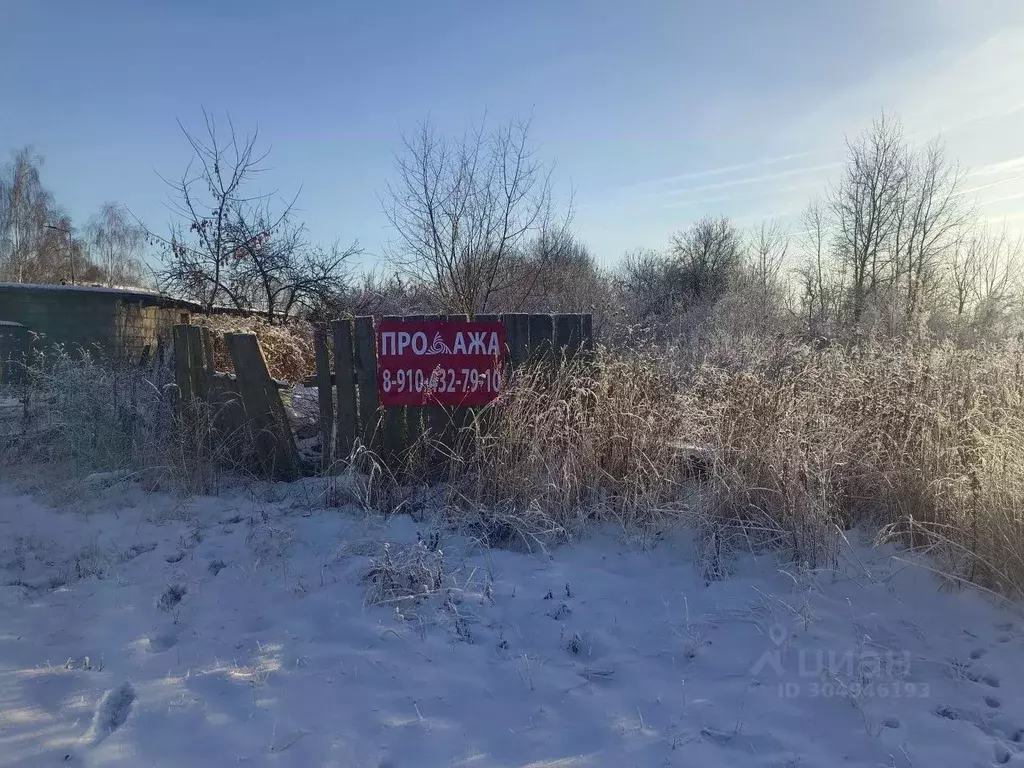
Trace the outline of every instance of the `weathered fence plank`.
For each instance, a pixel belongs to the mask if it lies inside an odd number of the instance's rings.
[[[434,456],[431,462],[436,466],[440,466],[445,458],[452,453],[458,431],[465,422],[465,409],[434,405],[428,407],[425,420],[429,426]],[[445,315],[427,316],[429,320],[464,322],[468,320],[468,315]]]
[[[188,325],[177,324],[173,326],[172,331],[175,379],[178,391],[179,401],[183,406],[194,398],[193,381],[191,370],[191,361]]]
[[[219,450],[225,455],[237,460],[244,454],[248,441],[245,434],[246,423],[244,406],[242,402],[236,378],[227,373],[214,373],[210,378],[208,393],[211,425],[221,443]]]
[[[528,358],[531,363],[549,359],[551,357],[554,332],[554,321],[551,315],[536,314],[529,316],[529,347]]]
[[[426,428],[430,431],[431,442],[435,444],[435,452],[439,452],[443,447],[443,440],[449,420],[448,414],[444,406],[432,405],[425,408],[424,419]],[[444,315],[430,315],[425,318],[432,321],[444,321],[448,317]]]
[[[390,406],[383,409],[383,436],[381,448],[385,463],[393,464],[402,451],[405,439],[405,406]],[[383,316],[382,321],[402,322],[404,318],[400,316]]]
[[[381,439],[379,427],[380,420],[379,403],[377,391],[377,374],[375,338],[373,318],[369,316],[355,317],[355,355],[354,360],[359,399],[359,434],[364,445],[374,451],[379,450]]]
[[[200,326],[194,325],[187,326],[188,333],[189,359],[191,374],[193,395],[196,399],[205,400],[208,393],[208,378],[211,371],[207,371],[202,341],[202,336]]]
[[[319,327],[314,330],[314,346],[319,412],[319,421],[321,444],[321,470],[326,473],[333,463],[334,400],[331,381],[331,362],[326,331]]]
[[[332,323],[334,382],[337,399],[333,413],[328,414],[334,430],[335,459],[349,456],[357,438],[398,472],[400,461],[410,458],[408,451],[425,435],[429,436],[427,460],[439,469],[469,435],[464,434],[475,409],[432,405],[381,408],[377,388],[377,350],[374,317],[359,317],[354,320],[338,320]],[[542,361],[550,363],[592,353],[594,348],[592,315],[566,314],[561,315],[512,313],[503,315],[479,314],[474,319],[481,322],[496,321],[503,323],[509,364],[505,375],[524,364]],[[390,316],[382,319],[404,322],[439,321],[466,322],[468,315],[412,315],[401,317]],[[318,377],[325,352],[318,347]],[[326,409],[327,401],[322,399],[322,407]]]
[[[463,407],[454,407],[446,410],[448,421],[445,428],[446,435],[444,441],[450,453],[454,452],[470,419],[470,409]],[[471,316],[464,314],[444,316],[446,320],[457,322],[468,322]]]
[[[581,326],[581,349],[584,356],[588,358],[592,357],[595,347],[595,343],[593,325],[593,314],[583,314]]]
[[[515,370],[527,361],[529,345],[529,314],[519,313],[502,315],[502,319],[505,326],[506,344],[508,348],[509,369]]]
[[[200,326],[200,333],[204,363],[207,369],[208,375],[212,376],[215,371],[213,337],[208,327]]]
[[[352,320],[346,318],[332,322],[332,330],[334,349],[334,364],[337,399],[336,437],[335,456],[343,460],[348,459],[353,449],[357,430],[358,417],[355,380]]]
[[[427,408],[420,406],[407,406],[405,410],[405,416],[406,444],[410,449],[415,448],[422,437],[425,429],[424,424]],[[404,318],[405,322],[421,322],[425,320],[427,316],[421,315],[411,315]]]
[[[578,354],[581,346],[582,336],[582,316],[578,314],[559,314],[554,316],[554,348],[557,353],[555,362],[572,361]]]
[[[246,417],[266,473],[282,479],[293,479],[299,475],[299,457],[277,386],[271,378],[256,335],[249,333],[232,333],[225,336],[229,353],[235,369],[236,378],[245,409]]]

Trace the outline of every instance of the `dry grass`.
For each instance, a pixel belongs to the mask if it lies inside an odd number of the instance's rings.
[[[683,517],[703,531],[711,573],[718,573],[721,553],[731,548],[782,547],[811,568],[829,564],[836,555],[841,530],[863,524],[891,539],[933,552],[943,573],[1006,593],[1024,591],[1024,351],[1018,346],[965,350],[944,346],[925,348],[881,342],[819,350],[789,342],[757,344],[693,365],[672,354],[618,357],[602,352],[592,363],[567,366],[555,377],[538,370],[519,376],[500,401],[477,414],[452,468],[449,504],[462,521],[482,530],[492,540],[527,539],[570,533],[589,521],[613,521],[638,530],[659,529]]]
[[[458,436],[445,466],[438,467],[437,452],[418,445],[404,470],[386,469],[361,447],[343,488],[373,508],[415,514],[445,507],[453,523],[491,543],[531,548],[577,533],[593,522],[613,522],[648,536],[682,521],[701,532],[703,568],[709,579],[722,575],[723,555],[732,549],[782,548],[807,567],[828,566],[836,556],[842,530],[858,525],[881,531],[881,538],[930,551],[938,569],[955,582],[972,582],[1008,595],[1024,593],[1024,350],[1019,343],[973,349],[877,342],[817,349],[786,340],[729,347],[697,362],[672,349],[619,356],[605,351],[555,371],[539,368],[517,373],[502,398],[476,412]],[[208,410],[181,413],[174,405],[168,371],[108,369],[93,361],[62,357],[35,368],[30,383],[32,408],[0,462],[69,465],[74,473],[131,471],[155,486],[210,493],[245,453],[244,437],[210,431],[217,414]],[[435,493],[416,495],[427,478],[435,483]]]
[[[873,343],[851,350],[836,348],[820,351],[783,345],[767,350],[740,371],[705,365],[695,372],[692,383],[705,416],[706,440],[717,448],[716,469],[707,491],[714,516],[733,522],[733,527],[780,535],[799,557],[815,566],[831,556],[836,542],[833,530],[857,524],[882,525],[887,535],[909,544],[928,547],[943,558],[945,570],[957,577],[1011,593],[1024,587],[1024,456],[1024,383],[1021,348],[959,350],[948,346],[925,349],[889,343]]]
[[[691,411],[667,361],[653,358],[617,359],[602,354],[597,360],[569,364],[556,375],[540,368],[519,373],[499,402],[480,410],[464,432],[452,472],[456,506],[473,514],[493,538],[545,536],[577,530],[590,519],[612,519],[628,527],[659,525],[683,512],[681,445],[690,432]]]
[[[243,474],[256,450],[252,438],[237,419],[219,418],[230,405],[192,401],[180,405],[170,369],[157,365],[144,367],[113,365],[85,354],[56,347],[35,357],[27,368],[27,384],[0,395],[19,403],[13,419],[1,424],[0,466],[17,475],[19,468],[59,467],[66,480],[93,485],[137,481],[147,490],[169,490],[186,494],[216,492],[224,476]]]
[[[193,317],[193,324],[208,326],[213,333],[215,370],[233,372],[233,366],[223,338],[225,333],[236,332],[256,333],[272,376],[277,379],[294,382],[315,373],[315,356],[313,344],[313,330],[311,324],[295,320],[286,325],[271,325],[262,317],[236,317],[224,315],[205,316],[197,315]]]

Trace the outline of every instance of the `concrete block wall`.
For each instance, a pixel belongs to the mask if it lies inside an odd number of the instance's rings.
[[[147,344],[155,351],[158,335],[174,322],[188,322],[189,312],[161,307],[159,297],[141,298],[136,294],[122,294],[116,291],[78,290],[69,287],[23,286],[0,285],[0,320],[11,321],[24,325],[31,333],[39,336],[35,344],[38,348],[60,343],[69,349],[83,348],[107,358],[137,360]]]
[[[23,364],[29,348],[27,329],[23,325],[13,322],[0,320],[0,385],[18,382],[22,380],[24,372]]]
[[[11,289],[0,287],[0,319],[21,323],[33,333],[43,337],[36,342],[45,346],[53,344],[62,344],[69,348],[99,349],[105,352],[113,348],[117,333],[115,322],[116,315],[115,311],[116,303],[104,294],[94,293],[48,290]]]

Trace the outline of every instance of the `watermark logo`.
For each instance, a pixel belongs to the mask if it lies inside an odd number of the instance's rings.
[[[750,669],[752,675],[763,682],[776,683],[780,698],[847,698],[858,700],[865,698],[927,698],[930,694],[929,684],[914,682],[911,678],[911,653],[906,650],[879,650],[862,643],[855,648],[789,647],[786,642],[789,636],[784,627],[776,623],[769,627],[768,636],[773,646],[763,652]]]

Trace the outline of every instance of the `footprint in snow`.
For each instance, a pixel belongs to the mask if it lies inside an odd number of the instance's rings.
[[[137,694],[129,683],[126,683],[115,689],[108,690],[101,699],[94,713],[93,721],[87,738],[90,743],[97,744],[115,731],[126,722]]]
[[[988,674],[984,674],[980,676],[980,681],[989,687],[996,688],[1000,687],[1000,681],[998,677],[994,675]]]
[[[149,647],[151,651],[158,653],[166,651],[176,645],[179,639],[176,632],[173,628],[156,633],[149,638]]]

